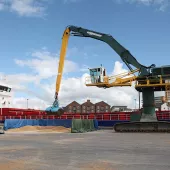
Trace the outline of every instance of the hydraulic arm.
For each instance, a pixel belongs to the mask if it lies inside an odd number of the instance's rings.
[[[58,96],[59,91],[61,83],[62,76],[63,72],[65,57],[67,48],[69,33],[69,29],[66,29],[63,35],[62,40],[62,44],[60,54],[60,56],[58,68],[58,73],[56,83],[55,98],[55,99],[52,106],[47,108],[46,110],[47,114],[53,114],[62,115],[64,113],[64,109],[59,107]]]
[[[101,33],[94,31],[93,31],[79,27],[73,26],[69,26],[68,28],[70,31],[70,35],[82,37],[88,37],[102,41],[106,43],[120,56],[122,60],[127,66],[130,70],[130,71],[134,71],[133,70],[131,66],[131,65],[140,70],[140,75],[149,75],[150,71],[150,68],[155,66],[153,64],[149,67],[147,67],[143,65],[141,65],[131,53],[121,45],[110,35]]]

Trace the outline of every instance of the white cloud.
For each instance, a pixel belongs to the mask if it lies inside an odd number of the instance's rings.
[[[21,16],[28,16],[26,17],[35,16],[43,16],[45,13],[46,8],[45,3],[46,2],[48,1],[46,0],[2,0],[2,2],[0,4],[0,10],[5,10],[13,12],[15,12]]]
[[[157,6],[158,8],[158,10],[163,11],[165,11],[170,4],[170,1],[168,0],[117,0],[115,1],[119,3],[127,2],[133,4],[133,3],[142,4],[148,6]],[[114,1],[116,0],[114,0],[112,0]]]
[[[19,66],[26,67],[24,66],[31,68],[34,72],[34,73],[39,75],[42,78],[47,78],[51,77],[56,76],[58,71],[58,67],[59,57],[56,56],[60,55],[53,54],[45,50],[41,51],[38,51],[31,54],[32,58],[27,60],[20,60],[16,59],[15,61]],[[64,68],[64,73],[67,73],[77,71],[79,68],[79,66],[74,62],[66,59],[65,61]]]
[[[0,11],[4,9],[4,4],[0,2]]]
[[[25,88],[25,84],[32,82],[34,82],[38,81],[38,79],[36,75],[31,75],[23,73],[19,74],[13,74],[5,75],[4,73],[0,73],[0,76],[4,78],[5,79],[5,83],[10,85],[13,89],[18,90],[24,90]]]
[[[28,108],[40,110],[38,109],[45,109],[46,107],[46,105],[44,101],[36,98],[34,97],[30,99],[28,99]],[[27,109],[27,98],[21,97],[17,97],[19,98],[14,98],[13,103],[12,101],[12,106],[15,108],[22,108]]]
[[[121,63],[117,61],[115,63],[114,69],[112,74],[115,75],[116,75],[127,72],[128,70],[123,68],[123,63]]]

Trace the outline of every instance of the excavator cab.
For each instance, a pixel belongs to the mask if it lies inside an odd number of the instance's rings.
[[[103,68],[101,64],[101,67],[95,68],[93,68],[89,69],[90,73],[90,77],[91,81],[92,84],[101,83],[105,82],[104,81],[104,77],[106,76],[106,71],[104,67]]]

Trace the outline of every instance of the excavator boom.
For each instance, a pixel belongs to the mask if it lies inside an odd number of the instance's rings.
[[[114,39],[111,35],[98,32],[82,28],[83,27],[69,26],[68,28],[73,36],[86,37],[88,37],[102,41],[106,43],[120,56],[122,60],[127,66],[130,70],[130,71],[134,71],[133,70],[131,66],[131,65],[138,69],[140,69],[140,74],[143,75],[149,75],[149,68],[150,68],[155,65],[151,65],[150,67],[147,67],[143,65],[141,65],[131,53]]]
[[[62,39],[62,44],[60,54],[58,69],[57,79],[56,82],[55,99],[52,106],[48,107],[46,110],[46,111],[48,115],[52,115],[55,114],[59,116],[63,114],[64,113],[64,109],[59,107],[58,96],[59,91],[61,83],[62,76],[63,72],[64,64],[66,53],[68,43],[69,35],[69,29],[66,29],[64,32]]]

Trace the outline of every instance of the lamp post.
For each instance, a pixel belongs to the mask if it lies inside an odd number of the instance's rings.
[[[136,99],[134,99],[135,103],[135,111],[136,109]]]
[[[0,101],[1,107],[0,105],[1,109],[1,116],[2,114],[2,98]]]
[[[28,108],[28,100],[30,99],[27,99],[27,110]]]
[[[140,95],[140,91],[139,94],[139,111],[140,109],[140,100],[141,102]]]

